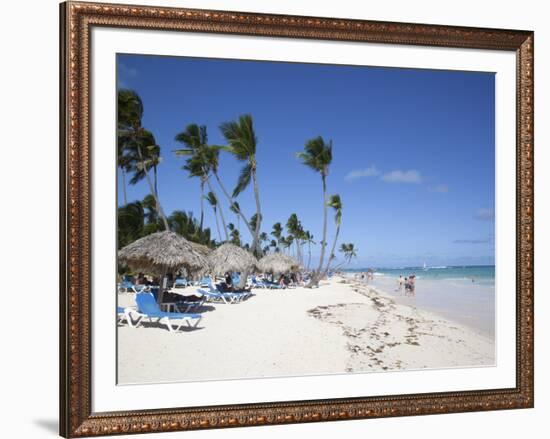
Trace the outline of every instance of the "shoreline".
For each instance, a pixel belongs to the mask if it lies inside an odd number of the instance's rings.
[[[364,325],[362,321],[368,314],[369,310],[361,306],[339,312],[338,308],[318,307],[314,312],[315,316],[329,323],[338,325],[350,340],[349,347],[351,354],[349,372],[379,371],[435,369],[462,367],[489,366],[494,365],[495,357],[494,339],[489,336],[478,333],[473,329],[428,310],[408,304],[399,303],[391,294],[376,287],[347,279],[354,292],[370,299],[375,310],[371,315],[375,320],[372,325]],[[349,314],[344,317],[343,312]]]
[[[397,278],[386,276],[380,276],[368,283],[363,283],[358,280],[352,279],[361,285],[376,289],[380,294],[388,296],[400,304],[411,306],[437,315],[451,321],[469,328],[483,336],[494,339],[495,335],[495,286],[490,284],[473,283],[448,279],[418,279],[416,283],[416,292],[414,296],[405,296],[404,290],[396,291]]]
[[[298,288],[284,291],[254,290],[255,296],[242,303],[234,305],[207,303],[202,311],[203,319],[199,329],[172,334],[160,326],[150,325],[140,328],[118,327],[118,382],[125,384],[300,376],[456,367],[494,366],[495,350],[493,341],[464,326],[425,310],[398,303],[387,293],[345,278],[335,277],[329,281],[323,281],[318,289]],[[133,299],[131,294],[120,294],[118,306],[130,306]]]

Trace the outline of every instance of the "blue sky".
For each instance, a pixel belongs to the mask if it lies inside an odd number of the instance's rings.
[[[131,55],[117,55],[118,87],[134,89],[144,101],[143,126],[152,131],[161,147],[163,161],[159,169],[159,190],[161,203],[168,214],[174,210],[192,210],[198,218],[200,211],[199,180],[189,178],[181,168],[185,160],[172,154],[179,146],[173,137],[190,123],[207,125],[210,144],[224,144],[218,125],[246,113],[252,114],[258,139],[258,176],[264,219],[262,230],[269,233],[274,222],[285,223],[291,213],[296,213],[304,226],[319,240],[322,234],[322,197],[320,176],[302,165],[295,155],[308,139],[320,135],[333,141],[333,158],[328,179],[328,192],[340,194],[344,205],[342,226],[339,242],[353,242],[359,251],[353,267],[392,267],[408,265],[494,264],[495,139],[494,134],[494,73],[406,69]],[[224,152],[221,159],[220,174],[227,187],[233,188],[242,165]],[[253,193],[247,189],[237,200],[248,217],[255,212]],[[141,199],[148,193],[146,182],[126,188],[129,201]],[[205,204],[205,222],[217,236],[213,214]],[[227,220],[237,223],[219,192]],[[334,234],[333,215],[330,211],[329,246]],[[119,205],[122,201],[121,181],[119,175]],[[241,225],[243,237],[248,238],[246,229]]]

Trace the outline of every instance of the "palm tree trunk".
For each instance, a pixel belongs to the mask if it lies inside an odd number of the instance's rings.
[[[223,213],[223,208],[218,198],[216,193],[213,189],[209,179],[208,177],[206,181],[209,189],[214,195],[218,201],[218,208],[222,222],[223,227],[226,241],[229,241],[229,236],[225,220]],[[220,242],[221,240],[221,234],[220,236]],[[216,220],[217,222],[217,218],[216,216]]]
[[[126,172],[124,168],[125,167],[121,167],[122,182],[123,190],[123,201],[124,205],[127,205],[127,199],[126,180]]]
[[[257,257],[261,256],[262,252],[261,248],[259,246],[259,242],[258,240],[261,227],[261,220],[262,222],[259,189],[257,179],[255,163],[252,169],[252,174],[253,182],[257,216],[256,221],[256,227],[254,232],[254,236],[252,245],[253,251]]]
[[[200,188],[200,207],[201,211],[200,218],[200,228],[201,232],[203,230],[204,212],[204,181],[201,177]]]
[[[159,284],[159,288],[157,298],[157,302],[160,306],[163,302],[163,297],[164,293],[163,282],[166,275],[167,271],[164,267],[161,271]]]
[[[212,207],[214,212],[216,224],[218,234],[220,242],[222,242],[222,237],[219,222],[217,213],[217,209],[213,206]]]
[[[158,198],[158,181],[157,168],[156,163],[153,167],[154,173],[154,189],[156,197]]]
[[[319,282],[321,278],[321,273],[323,266],[326,247],[327,223],[327,213],[328,205],[327,207],[326,188],[326,177],[323,173],[322,177],[323,199],[323,235],[321,243],[321,251],[319,263],[318,267],[316,271],[313,275],[308,287],[318,286]]]
[[[148,185],[151,192],[156,202],[157,210],[160,215],[164,225],[166,231],[170,231],[169,226],[167,219],[161,206],[158,197],[157,192],[150,177],[145,164],[141,150],[141,148],[138,144],[137,149],[138,153]]]
[[[340,229],[340,225],[337,226],[337,227],[335,236],[330,255],[325,269],[323,275],[325,275],[328,273],[330,266],[331,263],[334,258],[334,253],[336,246],[339,234]]]
[[[308,272],[310,270],[311,254],[311,241],[308,241],[308,257],[307,268]]]

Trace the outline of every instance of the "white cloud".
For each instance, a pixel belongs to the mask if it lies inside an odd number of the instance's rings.
[[[418,184],[422,182],[422,178],[420,172],[416,170],[412,169],[412,170],[405,171],[399,170],[395,170],[385,174],[381,178],[382,180],[389,183],[397,183]]]
[[[442,193],[446,193],[450,190],[449,189],[448,185],[444,184],[439,184],[437,185],[432,187],[431,186],[429,190],[433,192]]]
[[[380,175],[380,171],[377,169],[375,165],[371,165],[370,167],[363,169],[353,170],[348,173],[345,177],[346,182],[347,181],[352,181],[358,179]]]
[[[490,208],[481,208],[476,211],[474,216],[475,218],[480,220],[489,221],[494,220],[495,216],[495,214],[494,209]]]

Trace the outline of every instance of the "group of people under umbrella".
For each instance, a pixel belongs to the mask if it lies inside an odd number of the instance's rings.
[[[278,253],[267,255],[258,261],[251,253],[242,248],[230,243],[223,244],[212,251],[205,246],[190,242],[180,235],[171,231],[164,231],[151,234],[137,240],[118,251],[119,261],[134,271],[151,273],[159,279],[159,288],[157,296],[157,303],[162,304],[167,285],[167,276],[180,272],[185,272],[188,276],[199,277],[208,274],[215,276],[224,276],[226,287],[236,291],[245,291],[248,275],[255,272],[269,273],[273,276],[297,272],[300,268],[300,264],[290,256]],[[240,273],[237,278],[232,277],[232,273]]]

